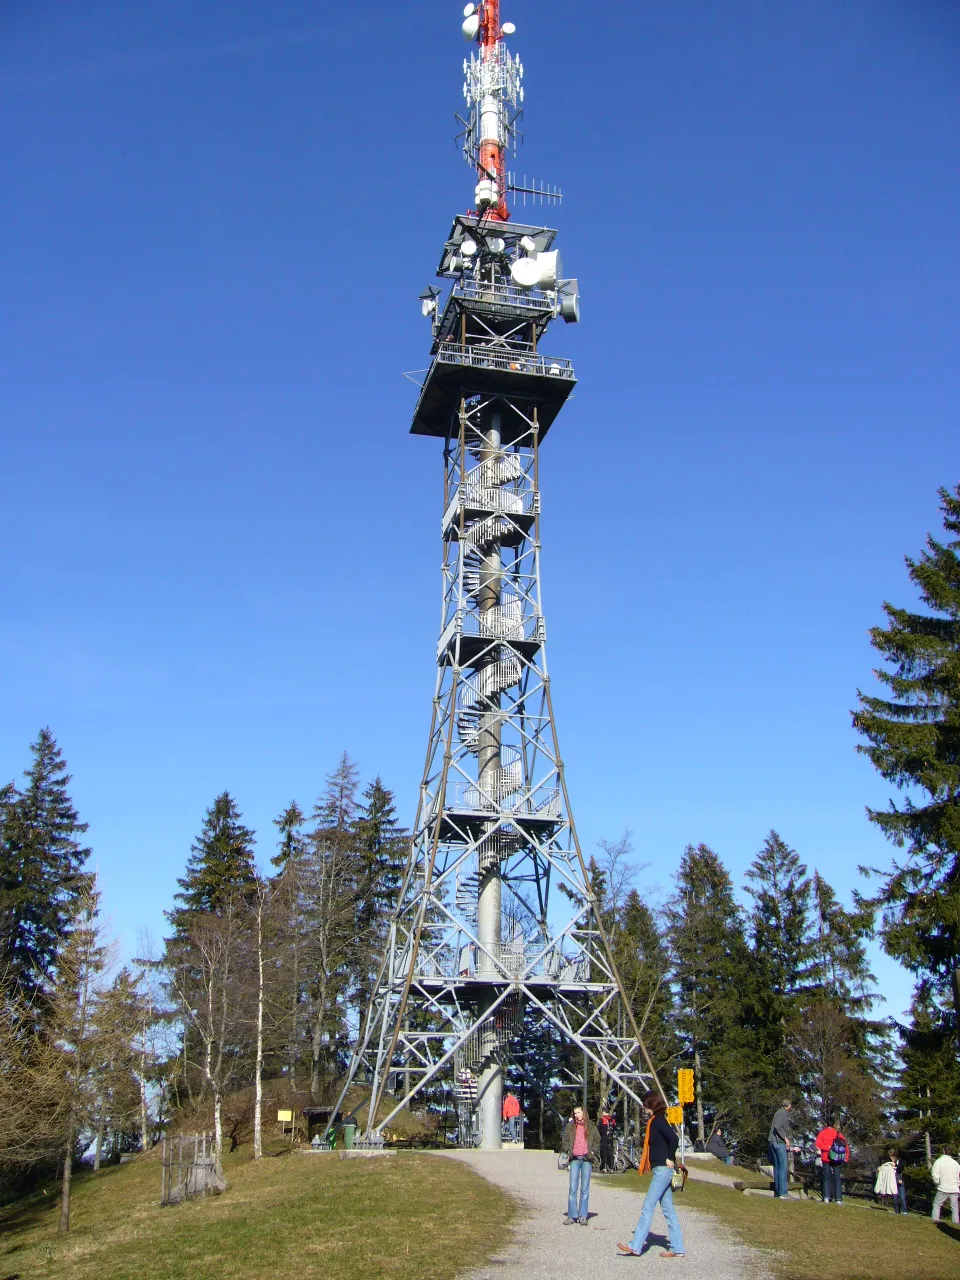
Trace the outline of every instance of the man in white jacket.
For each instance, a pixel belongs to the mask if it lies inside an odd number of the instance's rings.
[[[960,1225],[960,1209],[957,1204],[960,1199],[960,1164],[953,1156],[952,1149],[944,1146],[943,1153],[934,1162],[931,1168],[931,1176],[936,1188],[931,1217],[934,1222],[939,1222],[941,1209],[944,1202],[949,1199],[954,1225]]]

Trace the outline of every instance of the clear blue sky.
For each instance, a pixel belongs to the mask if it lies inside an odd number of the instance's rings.
[[[425,366],[428,334],[415,296],[430,280],[451,215],[469,206],[473,182],[451,141],[462,87],[459,3],[330,5],[294,0],[165,0],[162,4],[0,2],[0,137],[5,191],[0,214],[0,421],[3,443],[0,778],[20,773],[39,727],[49,723],[67,755],[113,924],[131,950],[141,925],[157,933],[207,804],[227,787],[259,834],[262,860],[274,850],[271,820],[292,797],[309,805],[342,750],[397,791],[403,818],[411,820],[428,725],[439,602],[441,459],[437,443],[407,436],[415,390],[400,372]],[[553,329],[549,351],[573,357],[581,383],[544,448],[544,587],[559,729],[584,849],[631,827],[646,886],[662,901],[685,842],[710,842],[738,878],[772,826],[846,896],[861,864],[891,856],[863,813],[889,794],[855,750],[848,714],[874,663],[866,632],[885,600],[911,600],[903,560],[937,524],[936,487],[960,480],[957,356],[960,10],[946,0],[747,0],[589,5],[503,0],[527,69],[527,141],[518,169],[564,187],[560,247],[583,292],[583,324]],[[910,983],[887,961],[878,965],[893,1011],[905,1006]]]

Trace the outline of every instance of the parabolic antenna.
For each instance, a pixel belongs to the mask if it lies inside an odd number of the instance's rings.
[[[519,287],[526,289],[536,286],[540,280],[540,266],[537,259],[529,257],[523,257],[516,260],[510,267],[510,273],[513,280]]]
[[[555,289],[562,270],[559,252],[555,250],[548,252],[542,252],[538,254],[535,260],[539,270],[538,282],[544,289]]]
[[[462,32],[465,40],[472,41],[476,38],[479,28],[479,18],[475,13],[470,16],[466,17],[462,24]]]

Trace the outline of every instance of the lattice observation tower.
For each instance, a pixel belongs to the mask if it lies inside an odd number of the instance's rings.
[[[442,607],[432,719],[412,843],[387,947],[338,1105],[356,1079],[373,1086],[365,1142],[375,1144],[398,1112],[443,1078],[472,1113],[481,1146],[500,1147],[504,1061],[522,1025],[539,1024],[577,1048],[577,1062],[593,1063],[623,1094],[638,1100],[656,1077],[617,973],[577,838],[554,721],[541,598],[539,449],[576,383],[572,363],[544,342],[553,320],[579,321],[578,281],[564,278],[554,230],[511,219],[507,198],[556,203],[558,192],[519,184],[506,169],[506,155],[515,148],[522,100],[522,64],[506,47],[515,27],[500,21],[500,0],[485,0],[464,10],[463,34],[476,47],[464,64],[466,114],[461,118],[465,153],[477,176],[473,211],[454,217],[436,272],[447,288],[430,287],[420,296],[432,333],[431,358],[413,415],[412,434],[442,440],[444,457]]]

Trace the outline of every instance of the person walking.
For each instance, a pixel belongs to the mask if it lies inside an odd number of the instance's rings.
[[[952,1148],[944,1146],[942,1154],[934,1161],[930,1171],[936,1190],[931,1215],[933,1222],[939,1222],[942,1204],[946,1201],[950,1201],[953,1223],[960,1226],[960,1208],[957,1203],[960,1199],[960,1164],[954,1157]]]
[[[599,1159],[600,1136],[597,1127],[585,1113],[582,1107],[577,1106],[564,1127],[562,1139],[562,1151],[569,1159],[568,1209],[565,1225],[588,1225],[590,1182],[593,1162]]]
[[[822,1171],[822,1193],[823,1203],[842,1203],[842,1177],[844,1166],[849,1161],[850,1149],[847,1140],[832,1120],[816,1135],[815,1145],[821,1159]]]
[[[792,1122],[789,1114],[792,1108],[792,1100],[784,1099],[772,1119],[768,1135],[768,1153],[772,1167],[774,1187],[774,1197],[778,1199],[792,1199],[788,1191],[787,1157],[792,1148]]]
[[[520,1119],[521,1111],[519,1100],[511,1090],[505,1096],[502,1105],[502,1116],[508,1127],[509,1141],[516,1142],[521,1140],[522,1135]]]
[[[622,1255],[639,1256],[643,1253],[650,1230],[655,1209],[659,1204],[667,1223],[669,1235],[669,1248],[661,1252],[661,1257],[674,1258],[686,1256],[680,1223],[673,1203],[672,1185],[678,1142],[677,1134],[665,1119],[666,1103],[658,1093],[651,1091],[644,1097],[643,1106],[649,1116],[643,1150],[638,1172],[643,1173],[650,1169],[651,1179],[636,1228],[629,1244],[618,1243],[617,1248]]]
[[[616,1126],[616,1120],[609,1110],[604,1107],[599,1118],[598,1125],[600,1136],[600,1159],[599,1172],[614,1172],[614,1158],[613,1145]]]

